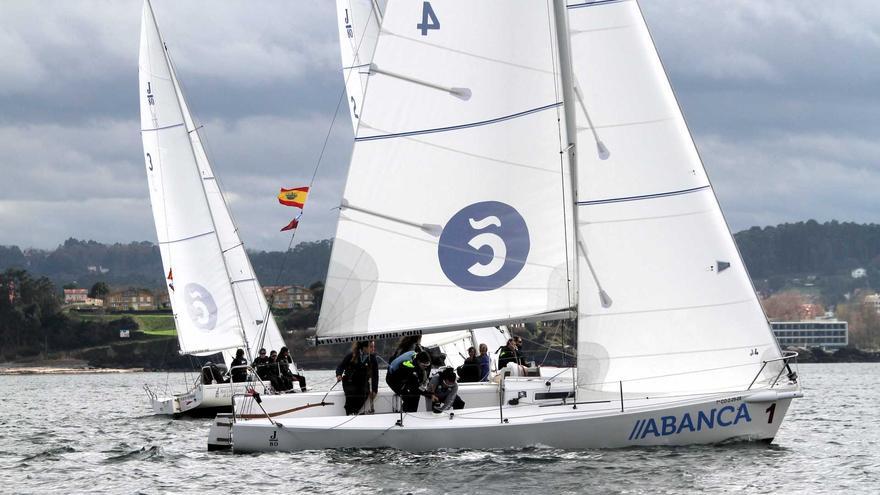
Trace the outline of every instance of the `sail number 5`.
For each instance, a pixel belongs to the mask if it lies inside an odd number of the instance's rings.
[[[421,35],[426,36],[428,35],[428,30],[435,29],[440,30],[440,23],[429,1],[424,1],[423,4],[422,21],[416,27],[421,31]]]

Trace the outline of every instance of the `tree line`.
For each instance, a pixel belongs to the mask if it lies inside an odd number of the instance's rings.
[[[18,269],[8,269],[0,274],[0,361],[10,360],[104,344],[118,337],[119,330],[136,328],[135,322],[130,318],[125,317],[106,322],[89,321],[75,319],[62,312],[56,288],[47,277],[33,277],[26,271]]]
[[[112,287],[131,287],[156,288],[166,286],[158,245],[146,241],[128,243],[104,244],[94,241],[84,241],[71,238],[53,250],[22,249],[17,246],[0,246],[0,271],[10,269],[25,269],[35,276],[47,278],[58,287],[74,284],[79,287],[89,288],[100,281]],[[248,251],[257,276],[263,285],[299,285],[308,286],[317,281],[323,281],[329,261],[331,243],[329,239],[320,241],[299,243],[288,252]]]

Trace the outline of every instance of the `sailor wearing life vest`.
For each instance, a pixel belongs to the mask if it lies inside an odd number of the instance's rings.
[[[418,409],[419,397],[425,393],[423,391],[427,383],[428,374],[431,364],[430,355],[424,351],[419,352],[409,351],[397,357],[389,366],[385,381],[395,393],[401,397],[403,412],[414,412]]]

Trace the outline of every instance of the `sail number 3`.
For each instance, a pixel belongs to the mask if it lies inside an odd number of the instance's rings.
[[[423,4],[422,21],[416,27],[421,31],[421,35],[426,36],[428,35],[428,31],[433,29],[440,30],[440,23],[429,1],[424,1]]]

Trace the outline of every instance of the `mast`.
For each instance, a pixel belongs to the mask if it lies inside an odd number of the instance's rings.
[[[571,257],[573,265],[569,272],[574,274],[574,279],[570,283],[574,289],[574,301],[577,306],[579,287],[578,278],[579,274],[578,265],[579,258],[578,251],[582,248],[578,234],[577,153],[577,126],[575,108],[576,95],[574,85],[574,75],[571,58],[570,37],[568,26],[566,0],[554,0],[554,11],[555,27],[561,82],[563,94],[563,102],[562,107],[565,120],[565,140],[567,144],[563,152],[567,155],[570,178],[570,196],[569,201],[572,206],[570,220],[565,227],[574,237],[574,247],[575,253]]]

